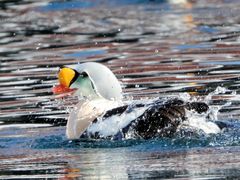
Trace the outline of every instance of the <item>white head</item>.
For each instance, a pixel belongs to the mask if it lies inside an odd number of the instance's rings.
[[[60,83],[60,86],[64,87],[66,89],[77,89],[76,93],[84,97],[92,99],[94,98],[101,97],[110,100],[121,100],[122,96],[122,90],[120,85],[117,79],[110,69],[103,65],[99,63],[91,62],[87,62],[89,63],[84,63],[75,65],[71,65],[61,68],[58,74],[58,78]]]

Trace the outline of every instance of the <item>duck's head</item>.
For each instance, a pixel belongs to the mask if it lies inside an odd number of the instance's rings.
[[[65,66],[59,70],[58,79],[60,84],[54,87],[53,90],[54,93],[60,93],[69,92],[75,89],[77,94],[84,97],[91,99],[101,97],[110,100],[120,100],[122,97],[122,90],[120,85],[117,79],[110,69],[103,65],[98,63],[93,62],[85,63],[74,65]]]

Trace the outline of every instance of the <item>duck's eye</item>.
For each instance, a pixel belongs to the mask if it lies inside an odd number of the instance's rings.
[[[83,78],[89,77],[87,76],[89,75],[85,72],[81,72],[83,73],[79,73],[79,76]]]

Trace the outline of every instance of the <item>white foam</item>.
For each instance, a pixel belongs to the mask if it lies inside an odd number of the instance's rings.
[[[206,103],[207,103],[212,100],[213,96],[221,94],[225,94],[227,92],[231,92],[232,95],[236,95],[236,91],[232,91],[224,87],[222,87],[218,86],[215,90],[207,95],[204,99]]]
[[[199,114],[195,112],[191,111],[186,111],[187,121],[184,121],[183,126],[191,128],[198,130],[202,130],[204,133],[209,134],[213,134],[220,133],[221,131],[219,127],[213,122],[207,118],[208,114],[209,113],[205,113]]]

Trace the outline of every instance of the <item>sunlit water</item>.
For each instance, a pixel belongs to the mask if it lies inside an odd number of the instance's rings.
[[[0,179],[54,178],[65,179],[89,178],[94,179],[136,179],[140,178],[187,179],[238,179],[240,175],[240,110],[239,103],[240,51],[239,0],[208,0],[177,3],[173,0],[165,1],[130,0],[118,1],[56,1],[52,2],[44,1],[21,1],[13,0],[0,3],[0,118]],[[209,135],[199,134],[193,135],[177,136],[171,139],[166,138],[147,140],[136,140],[132,139],[120,141],[82,139],[81,141],[68,141],[65,136],[65,126],[69,111],[77,102],[77,97],[62,97],[58,95],[53,95],[51,89],[57,82],[56,76],[59,66],[69,64],[92,61],[103,63],[109,67],[117,76],[124,88],[124,95],[126,100],[137,99],[149,99],[157,97],[178,96],[188,99],[202,99],[211,106],[213,119],[228,123],[229,127],[219,134]]]

